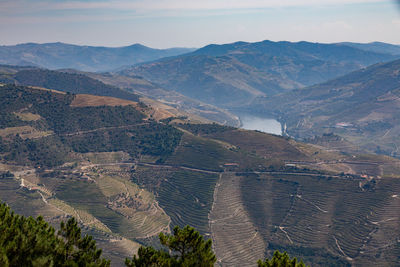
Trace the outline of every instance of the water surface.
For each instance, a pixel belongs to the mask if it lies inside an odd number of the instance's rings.
[[[242,127],[243,129],[252,130],[256,130],[264,132],[278,135],[282,135],[282,130],[281,125],[277,120],[269,118],[265,118],[253,116],[241,116],[240,119],[242,123]]]

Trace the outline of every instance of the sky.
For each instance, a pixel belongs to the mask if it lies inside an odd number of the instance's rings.
[[[200,47],[212,43],[220,44],[241,41],[253,42],[263,40],[282,41],[308,41],[326,43],[349,41],[362,43],[376,41],[400,44],[400,1],[388,0],[108,0],[0,0],[0,45],[10,45],[29,42],[41,43],[52,42],[62,42],[82,45],[118,47],[137,43],[156,48],[181,47]]]

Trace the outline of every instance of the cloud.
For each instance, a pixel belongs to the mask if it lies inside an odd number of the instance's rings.
[[[129,11],[173,10],[210,10],[233,9],[250,9],[267,8],[290,7],[315,6],[340,5],[354,4],[371,3],[388,2],[388,0],[326,0],[322,1],[318,0],[234,0],[204,0],[200,1],[196,0],[130,0],[90,1],[64,1],[36,0],[4,0],[0,2],[0,10],[5,11],[16,11],[19,9],[26,10],[28,6],[30,11],[41,10],[63,10],[104,9],[113,9]]]

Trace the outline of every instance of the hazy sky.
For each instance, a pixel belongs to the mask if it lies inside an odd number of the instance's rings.
[[[225,43],[237,41],[283,40],[296,41],[302,40],[320,42],[331,42],[348,41],[361,42],[380,41],[400,44],[400,6],[399,1],[387,0],[110,0],[77,0],[73,1],[59,0],[0,0],[0,44],[5,45],[28,42],[54,42],[58,41],[77,44],[105,46],[121,46],[138,43],[157,48],[163,48],[176,46],[199,47],[211,43]]]

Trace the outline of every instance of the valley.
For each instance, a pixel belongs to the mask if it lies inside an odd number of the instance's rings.
[[[344,73],[376,62],[395,58],[396,54],[366,51],[343,44],[326,45],[266,41],[252,44],[242,42],[221,46],[211,45],[186,55],[163,59],[110,73],[93,73],[74,70],[47,70],[34,67],[0,66],[0,198],[19,214],[36,217],[41,215],[55,227],[72,216],[77,219],[84,232],[93,236],[105,257],[111,259],[113,266],[123,266],[124,259],[133,255],[141,245],[161,246],[156,237],[160,232],[169,233],[174,226],[192,225],[207,239],[212,239],[218,266],[256,266],[256,260],[271,256],[275,250],[285,251],[312,266],[393,266],[398,263],[400,252],[400,197],[400,161],[393,146],[397,141],[396,123],[398,79],[398,61],[376,64],[337,78]],[[307,80],[324,83],[303,88],[307,83],[299,76],[315,72],[327,76]],[[345,54],[345,50],[352,55],[347,58],[335,59],[330,53]],[[311,67],[295,63],[292,57],[307,61]],[[281,56],[273,59],[266,54],[267,49]],[[282,67],[290,63],[293,69]],[[192,66],[188,74],[186,64]],[[330,71],[324,72],[327,63]],[[256,58],[264,53],[265,58]]]
[[[259,1],[123,0],[0,0],[0,183],[0,267],[38,266],[83,267],[330,267],[400,266],[400,34],[400,0]]]
[[[325,83],[313,86],[268,98],[259,98],[252,107],[266,114],[273,114],[283,123],[287,124],[287,134],[304,140],[325,134],[332,134],[342,137],[346,141],[363,149],[374,153],[398,156],[398,134],[397,123],[399,107],[398,91],[400,87],[399,78],[399,60],[377,64]]]
[[[258,97],[267,97],[323,82],[376,63],[398,59],[398,55],[373,52],[341,44],[325,44],[305,42],[274,42],[267,40],[253,43],[241,42],[219,45],[211,44],[187,54],[158,60],[153,62],[140,64],[120,70],[118,74],[125,76],[140,76],[152,82],[169,91],[175,91],[189,97],[229,110],[252,106],[252,101]]]

